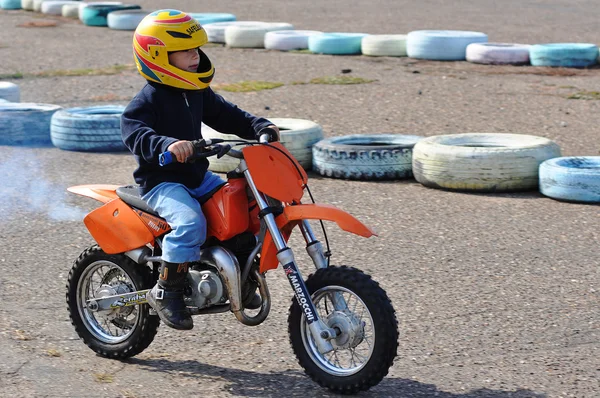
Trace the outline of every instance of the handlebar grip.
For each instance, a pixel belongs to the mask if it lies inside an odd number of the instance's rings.
[[[172,163],[173,161],[173,159],[172,152],[168,151],[166,152],[164,152],[159,155],[159,164],[160,166],[164,166]]]
[[[269,141],[270,135],[267,133],[263,134],[261,134],[258,139],[259,143],[269,143]]]

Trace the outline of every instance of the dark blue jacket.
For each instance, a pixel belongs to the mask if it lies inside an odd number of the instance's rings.
[[[133,173],[136,182],[140,188],[140,194],[145,194],[161,182],[178,182],[190,188],[196,188],[201,184],[208,167],[208,160],[203,159],[191,164],[174,163],[161,167],[158,162],[159,154],[166,151],[171,144],[179,140],[194,140],[202,138],[201,122],[222,133],[233,134],[246,139],[254,139],[256,132],[273,123],[265,119],[256,117],[240,109],[209,89],[196,91],[175,89],[157,83],[147,83],[129,104],[121,117],[121,127],[123,142],[134,155],[139,166]]]

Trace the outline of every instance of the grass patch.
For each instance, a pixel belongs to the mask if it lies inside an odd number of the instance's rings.
[[[216,84],[212,86],[216,90],[221,90],[231,92],[251,92],[272,89],[280,87],[285,84],[277,82],[257,81],[241,81],[243,82],[228,84]]]
[[[204,48],[210,48],[221,47],[225,47],[225,44],[221,43],[208,42],[201,46]]]
[[[94,96],[90,98],[91,101],[100,102],[105,102],[124,101],[131,101],[132,97],[119,96],[113,93],[109,93],[104,95]]]
[[[56,70],[46,71],[31,73],[24,73],[18,72],[7,74],[0,74],[0,79],[19,79],[33,77],[39,77],[43,78],[48,77],[75,76],[89,76],[112,75],[120,74],[125,71],[135,70],[137,68],[132,64],[127,64],[125,65],[115,65],[103,68],[91,69]]]
[[[54,349],[48,349],[46,352],[47,355],[53,357],[61,357],[62,355],[58,350]]]
[[[307,49],[300,49],[298,50],[289,50],[290,53],[310,54],[313,54],[313,52]]]
[[[359,77],[345,76],[332,76],[328,77],[324,77],[311,79],[309,82],[311,84],[326,84],[339,85],[358,84],[362,84],[374,82],[376,80],[364,79]]]
[[[112,374],[100,373],[95,373],[94,376],[95,381],[99,383],[112,383],[114,380],[114,378]]]
[[[124,71],[133,70],[136,68],[132,63],[127,65],[116,65],[108,67],[95,69],[84,69],[64,70],[44,71],[31,74],[31,76],[40,77],[74,76],[88,76],[109,75],[113,75],[118,74]]]
[[[54,27],[58,26],[58,22],[54,21],[29,21],[24,23],[16,26],[20,27],[24,27],[28,28],[29,27]]]
[[[29,341],[33,339],[26,331],[18,329],[20,330],[14,330],[14,335],[16,340],[25,341]]]
[[[594,91],[581,91],[567,96],[567,99],[571,99],[592,100],[600,100],[600,92]]]
[[[7,74],[0,74],[0,80],[3,79],[21,79],[24,77],[23,73],[17,72],[13,73]]]

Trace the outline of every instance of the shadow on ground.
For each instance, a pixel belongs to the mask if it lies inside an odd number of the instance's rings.
[[[261,373],[204,364],[194,360],[173,361],[162,358],[158,359],[146,359],[132,358],[126,362],[135,364],[148,371],[175,375],[181,377],[196,379],[200,385],[203,379],[210,380],[220,379],[227,382],[223,389],[233,396],[256,397],[311,397],[315,396],[324,397],[335,397],[340,395],[331,393],[317,385],[303,373],[295,370],[288,370],[281,372]],[[396,378],[385,378],[380,384],[366,392],[362,392],[357,396],[386,397],[424,397],[459,398],[546,398],[545,394],[537,393],[527,390],[505,391],[482,389],[469,392],[456,394],[439,390],[435,385],[422,383],[411,380]]]

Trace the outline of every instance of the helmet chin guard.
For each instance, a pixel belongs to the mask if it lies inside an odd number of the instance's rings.
[[[201,90],[208,87],[214,76],[214,68],[208,57],[199,49],[200,60],[197,72],[191,72],[180,69],[169,63],[168,52],[188,50],[200,47],[208,42],[207,34],[200,24],[188,14],[177,10],[166,9],[156,11],[146,16],[136,28],[133,39],[133,55],[139,73],[147,80],[177,88],[189,90]]]

